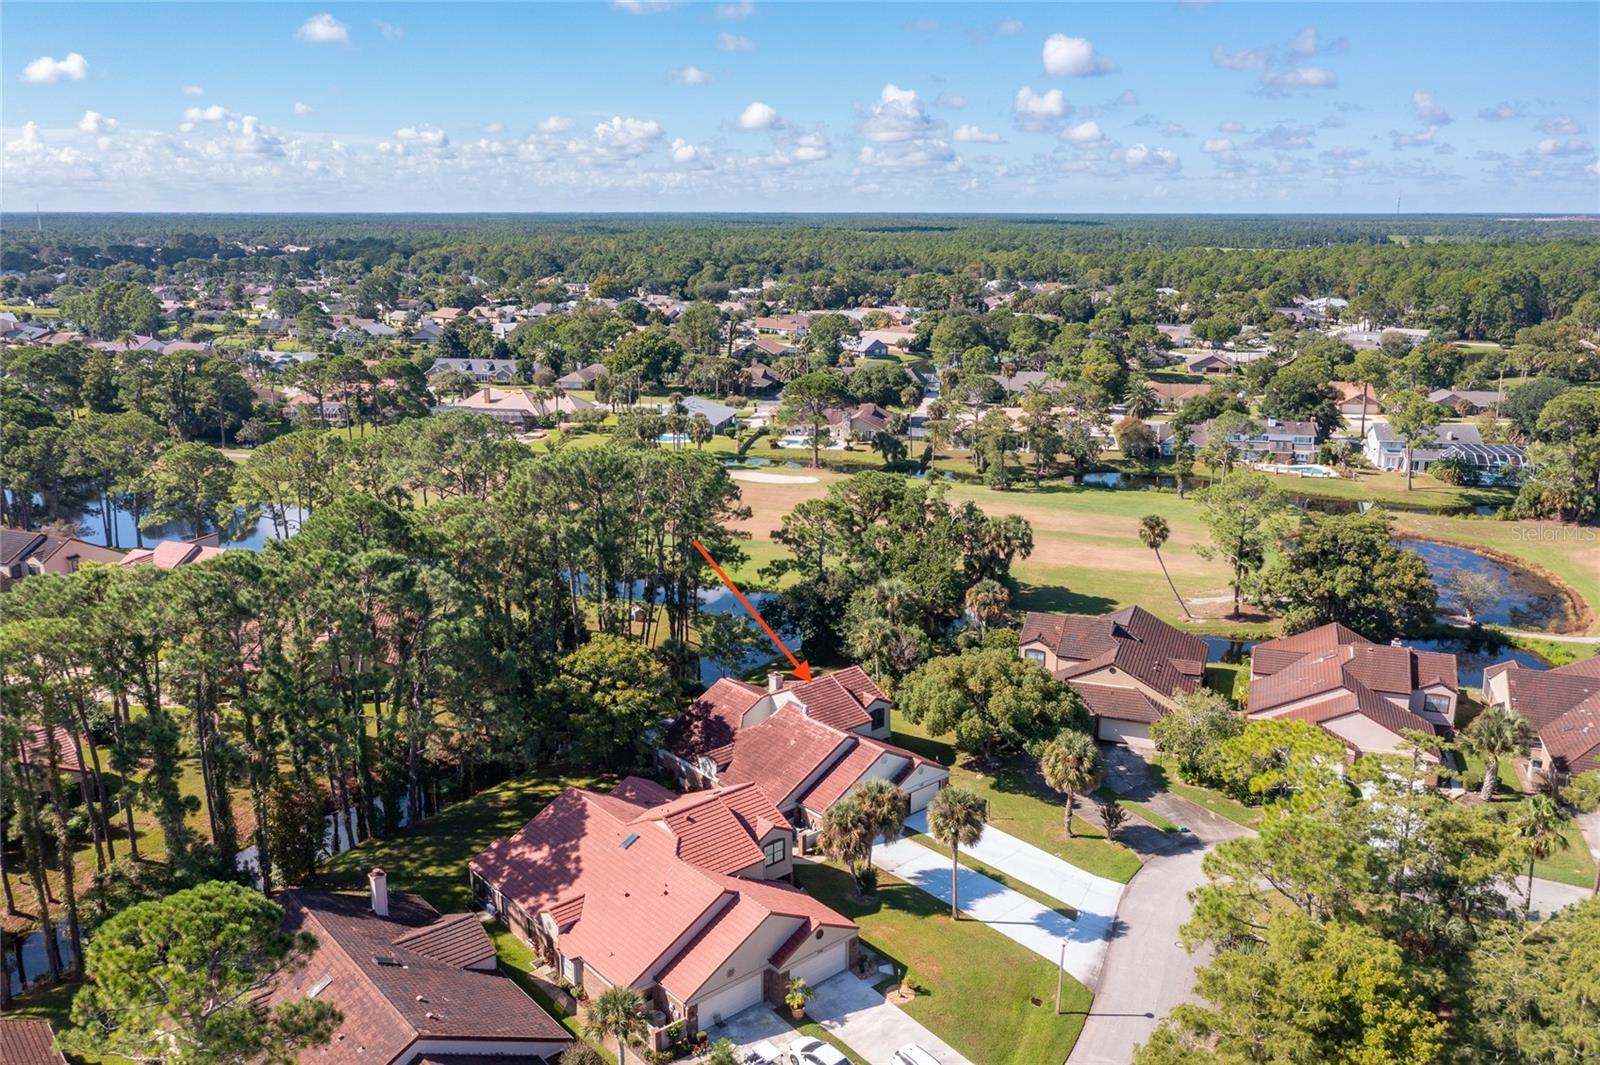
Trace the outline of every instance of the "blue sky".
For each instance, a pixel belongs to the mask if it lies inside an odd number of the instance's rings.
[[[1600,54],[1600,4],[1254,4],[1207,3],[1039,4],[688,3],[442,4],[63,4],[8,1],[0,10],[0,133],[6,205],[66,210],[571,210],[1340,211],[1405,211],[1600,212],[1596,56]]]

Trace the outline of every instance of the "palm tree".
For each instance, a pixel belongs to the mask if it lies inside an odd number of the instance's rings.
[[[1530,728],[1521,716],[1502,707],[1491,706],[1478,715],[1461,733],[1461,742],[1468,750],[1483,755],[1485,759],[1485,775],[1480,792],[1481,798],[1487,802],[1495,792],[1501,757],[1521,755],[1527,752],[1531,739]]]
[[[876,778],[863,783],[845,800],[834,804],[825,814],[819,835],[819,843],[823,851],[831,859],[845,864],[856,884],[857,894],[865,899],[874,893],[875,881],[871,875],[871,848],[880,839],[893,839],[899,835],[903,826],[905,807],[900,791],[888,779]]]
[[[1071,819],[1077,794],[1087,790],[1093,783],[1097,770],[1097,749],[1093,740],[1087,733],[1066,729],[1040,751],[1039,762],[1042,775],[1050,787],[1066,796],[1063,818],[1065,833],[1068,838],[1072,837]]]
[[[1004,585],[992,579],[984,579],[971,586],[965,594],[964,606],[967,613],[977,623],[980,633],[986,632],[989,626],[1004,622],[1010,613],[1010,592]]]
[[[1524,904],[1525,911],[1531,908],[1531,902],[1535,863],[1569,847],[1571,843],[1562,832],[1572,818],[1551,796],[1536,793],[1523,802],[1513,818],[1513,822],[1522,838],[1527,841],[1529,857],[1528,874],[1528,888]]]
[[[648,1033],[647,1017],[650,1011],[645,999],[637,990],[624,986],[612,986],[598,996],[591,1005],[584,1026],[584,1033],[587,1038],[598,1041],[613,1036],[617,1041],[617,1058],[619,1065],[626,1065],[625,1049],[627,1044],[641,1042]]]
[[[982,836],[986,818],[986,802],[975,793],[959,786],[951,785],[941,789],[928,807],[929,832],[935,839],[951,850],[951,914],[953,920],[959,920],[958,861],[960,846],[973,846]]]
[[[1140,519],[1138,534],[1145,546],[1153,550],[1174,595],[1189,620],[1193,619],[1182,596],[1178,593],[1162,558],[1160,549],[1169,539],[1170,529],[1166,520],[1158,515],[1147,515]]]

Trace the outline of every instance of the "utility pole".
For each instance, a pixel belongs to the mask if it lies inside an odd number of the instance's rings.
[[[1062,988],[1066,942],[1063,939],[1060,949],[1060,955],[1058,967],[1055,1002],[1055,1012],[1057,1016],[1061,1013],[1061,1002]]]

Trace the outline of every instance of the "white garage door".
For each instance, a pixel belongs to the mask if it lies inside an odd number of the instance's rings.
[[[1103,717],[1098,719],[1098,735],[1100,739],[1111,743],[1126,744],[1130,742],[1147,745],[1152,743],[1148,723],[1121,720]]]
[[[761,974],[757,973],[701,1000],[698,1006],[698,1023],[701,1028],[723,1021],[759,1003],[762,998],[762,983]]]
[[[914,813],[924,810],[938,792],[941,781],[933,781],[910,792],[908,796],[909,800],[909,812]]]
[[[817,955],[792,966],[789,971],[791,978],[802,978],[813,987],[832,976],[844,970],[848,964],[848,942],[843,942],[821,952]]]

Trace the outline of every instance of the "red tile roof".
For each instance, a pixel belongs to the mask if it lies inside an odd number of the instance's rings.
[[[757,839],[766,827],[790,827],[759,788],[746,784],[676,797],[659,805],[640,805],[615,797],[570,787],[513,837],[498,840],[472,861],[470,868],[530,914],[550,913],[561,929],[561,952],[584,961],[610,982],[629,984],[656,978],[681,997],[694,992],[768,914],[796,912],[853,928],[847,920],[801,893],[776,907],[767,883],[724,875],[764,861]],[[685,946],[684,934],[704,921],[703,926]],[[636,782],[625,789],[636,794],[642,790]]]
[[[1076,684],[1072,687],[1079,694],[1090,713],[1098,717],[1147,723],[1156,721],[1165,715],[1167,709],[1155,703],[1143,692],[1134,688],[1124,688],[1092,684]]]
[[[63,726],[51,726],[49,735],[53,736],[57,763],[62,772],[82,773],[84,768],[79,747],[72,733]],[[47,734],[44,726],[30,726],[20,745],[20,750],[24,759],[38,767],[48,767],[50,754],[46,738]]]
[[[17,1018],[0,1018],[0,1061],[7,1065],[66,1065],[62,1054],[54,1049],[54,1033],[48,1021],[39,1019]]]
[[[501,974],[471,970],[399,943],[442,920],[419,896],[390,892],[388,918],[373,915],[366,895],[294,890],[282,893],[286,931],[307,931],[317,938],[318,947],[305,967],[280,979],[267,998],[270,1003],[311,995],[334,1004],[345,1017],[328,1046],[300,1052],[301,1065],[366,1065],[392,1061],[417,1040],[493,1040],[503,1043],[566,1043],[571,1037],[562,1025],[546,1013],[511,980]]]
[[[666,743],[669,750],[683,758],[692,760],[730,746],[739,729],[742,716],[766,693],[764,689],[732,678],[722,678],[715,682],[676,719],[668,729]]]
[[[1590,696],[1540,730],[1539,737],[1557,770],[1573,775],[1600,768],[1600,694]]]
[[[776,806],[785,807],[804,783],[821,768],[831,764],[852,741],[846,733],[808,716],[794,706],[785,706],[776,713],[753,726],[739,731],[735,737],[731,759],[719,779],[727,784],[756,783]]]

